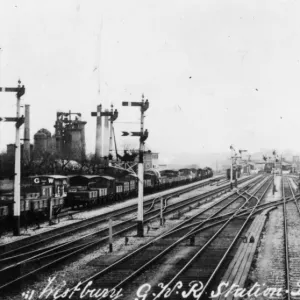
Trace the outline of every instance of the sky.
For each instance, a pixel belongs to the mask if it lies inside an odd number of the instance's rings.
[[[150,108],[146,113],[145,124],[150,136],[146,142],[148,148],[160,153],[161,157],[170,157],[179,153],[208,153],[229,152],[230,145],[253,152],[266,148],[299,150],[298,134],[298,124],[300,93],[300,5],[300,1],[188,0],[143,1],[55,0],[48,1],[36,0],[19,1],[1,0],[0,5],[0,86],[16,86],[19,77],[27,89],[22,99],[22,105],[31,104],[31,138],[41,128],[46,128],[54,134],[54,124],[57,111],[81,112],[83,120],[87,121],[86,130],[87,152],[95,152],[96,120],[90,116],[99,103],[108,108],[113,104],[120,113],[115,125],[119,150],[129,144],[133,146],[138,144],[137,138],[126,139],[121,137],[121,131],[139,131],[139,112],[137,108],[122,107],[122,101],[140,101],[143,93],[150,103]],[[15,116],[16,100],[14,94],[0,93],[0,116]],[[15,131],[12,123],[0,122],[0,150],[4,150],[7,143],[14,143]]]

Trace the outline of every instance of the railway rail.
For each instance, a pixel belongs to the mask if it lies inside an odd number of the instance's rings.
[[[50,231],[42,232],[44,233],[39,234],[9,243],[0,245],[0,255],[5,252],[9,252],[13,253],[14,249],[18,248],[22,251],[26,250],[34,244],[35,246],[44,244],[56,238],[71,234],[76,231],[83,230],[101,223],[106,222],[110,218],[116,218],[121,216],[132,212],[136,212],[137,208],[137,204],[134,204],[122,209],[121,209],[116,212],[110,212],[95,216],[85,220],[81,220],[75,223],[70,224],[63,227],[54,228],[52,227]],[[167,193],[162,196],[155,195],[148,200],[144,200],[144,209],[146,210],[153,205],[153,203],[161,197],[175,197],[180,195],[205,186],[217,184],[218,180],[212,179],[211,180],[197,183],[182,189],[178,189],[171,191]],[[240,181],[242,183],[244,179]],[[157,193],[159,195],[162,193]]]
[[[300,228],[300,208],[295,196],[294,191],[290,182],[288,178],[282,177],[282,192],[284,200],[286,200],[286,197],[292,197],[293,201],[288,202],[284,201],[283,209],[284,217],[284,246],[285,268],[285,288],[287,292],[285,298],[289,300],[300,299],[300,295],[295,295],[295,292],[299,290],[299,286],[298,284],[300,276],[300,261],[299,257],[300,249],[300,245],[298,241],[298,237]]]
[[[208,239],[212,239],[211,232],[206,236],[197,237],[197,233],[201,231],[204,235],[203,225],[207,225],[206,228],[211,228],[215,231],[223,231],[222,229],[232,222],[244,223],[250,220],[259,202],[253,208],[248,210],[246,218],[237,218],[238,214],[252,198],[257,197],[254,195],[247,195],[246,191],[243,191],[237,195],[233,199],[232,196],[225,199],[221,208],[219,203],[210,207],[212,213],[202,220],[200,225],[196,226],[192,229],[186,228],[184,231],[177,227],[177,231],[172,230],[146,244],[124,257],[111,264],[105,266],[105,261],[102,261],[103,269],[86,280],[82,284],[92,281],[101,282],[101,286],[107,287],[111,289],[116,289],[122,287],[130,282],[131,283],[137,275],[151,267],[158,266],[162,259],[170,259],[179,256],[182,260],[176,264],[182,266],[182,262],[187,260],[181,256],[175,255],[174,251],[180,251],[186,248],[186,242],[189,241],[194,245],[203,242],[202,238]],[[224,225],[217,226],[208,222],[210,218],[214,217],[222,211],[226,211],[233,202],[239,200],[240,206],[232,216],[228,218]],[[261,185],[255,193],[260,193],[263,195],[270,186],[272,180],[268,179],[262,187]],[[202,216],[204,212],[207,213],[206,209],[194,217],[187,220],[180,224],[185,226],[190,222]],[[188,248],[189,255],[194,254],[197,248],[193,246]],[[206,244],[210,244],[207,240]],[[168,272],[169,276],[172,273]],[[234,228],[232,224],[229,225]]]
[[[50,199],[46,197],[36,199],[36,193],[28,193],[26,201],[21,200],[21,228],[26,234],[29,224],[37,226],[34,230],[39,229],[41,224],[46,223],[50,225],[55,225],[55,219],[58,223],[63,218],[73,217],[83,212],[89,211],[93,208],[101,208],[95,202],[96,200],[95,195],[97,191],[92,194],[88,193],[84,196],[80,193],[80,201],[76,200],[76,204],[72,205],[72,195],[69,199],[65,193],[66,198],[62,197],[58,198],[51,198],[53,218],[49,216],[49,207]],[[192,190],[194,186],[202,187],[208,185],[214,185],[223,182],[224,175],[218,175],[220,176],[210,177],[200,181],[198,180],[192,182],[178,183],[180,185],[172,186],[172,182],[167,182],[163,185],[162,189],[156,190],[156,194],[167,193],[171,194],[179,190]],[[12,207],[7,205],[1,206],[1,200],[0,202],[0,241],[3,236],[8,235],[11,230],[11,218],[7,216],[12,213]],[[131,189],[127,194],[118,193],[118,198],[114,201],[105,201],[100,205],[104,208],[108,204],[116,204],[126,200],[130,201],[136,197],[135,192]],[[145,194],[148,198],[155,191],[147,185],[145,187]],[[0,197],[12,201],[13,196],[2,196],[0,191]],[[46,191],[40,186],[42,194]],[[128,199],[124,199],[123,196],[127,197],[131,195]],[[73,197],[77,198],[76,191]],[[63,208],[65,203],[68,207]],[[122,186],[117,186],[122,190]],[[69,190],[73,190],[71,186]],[[151,198],[151,199],[155,198],[155,195]],[[0,244],[0,254],[1,252],[1,246]]]
[[[75,253],[80,253],[102,242],[102,243],[108,241],[107,232],[107,228],[105,228],[96,233],[90,234],[68,243],[64,243],[54,247],[50,247],[31,251],[24,253],[24,248],[11,251],[2,254],[0,262],[2,266],[0,273],[5,274],[5,278],[1,276],[3,278],[0,290],[5,288],[30,276],[70,257],[74,257]],[[203,200],[214,197],[226,191],[230,188],[226,185],[200,195],[169,206],[165,206],[165,214],[171,214],[178,210],[196,203],[197,206]],[[135,225],[130,225],[131,220],[127,220],[116,225],[115,231],[117,231],[114,235],[120,235],[135,228]],[[159,209],[151,209],[154,205],[153,202],[147,213],[149,216],[146,220],[146,222],[158,217]],[[126,228],[125,224],[130,224]],[[96,234],[98,239],[95,241]],[[23,253],[19,254],[20,249]],[[37,262],[39,267],[35,266]]]
[[[162,299],[166,293],[172,295],[172,299],[182,299],[182,297],[187,295],[190,283],[197,281],[203,282],[203,286],[198,284],[198,299],[208,299],[210,293],[206,294],[209,288],[213,287],[216,281],[216,276],[221,274],[229,263],[232,257],[231,252],[244,230],[250,226],[250,221],[257,206],[271,185],[271,180],[269,179],[261,186],[250,197],[246,197],[244,204],[238,207],[235,212],[222,224],[212,227],[208,225],[209,230],[203,232],[200,225],[192,229],[192,234],[196,235],[200,229],[202,232],[196,243],[198,247],[194,247],[189,256],[183,260],[179,261],[173,260],[171,256],[166,259],[167,263],[173,263],[176,267],[165,276],[162,280],[165,284],[162,289],[162,286],[153,288],[153,299]],[[244,218],[235,218],[237,215],[254,197],[258,202],[245,214]],[[179,250],[179,255],[185,251]],[[244,196],[248,193],[245,192]]]
[[[295,195],[294,189],[291,184],[292,178],[283,175],[281,178],[281,188],[282,200],[271,202],[270,205],[276,202],[281,205],[281,213],[277,217],[277,222],[272,232],[276,241],[273,245],[269,263],[271,267],[271,270],[269,270],[265,279],[267,287],[275,291],[271,299],[290,300],[300,299],[300,295],[295,294],[299,291],[299,286],[298,284],[300,276],[300,258],[299,260],[300,245],[297,239],[299,234],[300,226],[300,208],[298,203],[299,199],[299,194]]]

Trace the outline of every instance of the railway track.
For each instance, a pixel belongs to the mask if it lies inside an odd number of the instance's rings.
[[[273,295],[273,299],[290,300],[300,299],[300,294],[295,296],[295,292],[300,290],[298,284],[300,276],[300,260],[299,256],[300,250],[300,246],[298,238],[300,227],[300,210],[298,202],[299,201],[299,197],[295,195],[294,190],[291,184],[290,180],[294,180],[282,175],[281,188],[283,202],[282,205],[282,214],[277,223],[275,229],[276,233],[274,237],[276,241],[273,246],[271,255],[272,271],[266,279],[266,283],[269,288],[274,288],[278,293]]]
[[[229,264],[238,245],[243,232],[251,225],[251,219],[256,209],[271,185],[270,178],[257,188],[241,207],[237,208],[236,211],[225,223],[215,227],[209,236],[205,241],[199,241],[199,248],[195,254],[179,269],[175,269],[171,277],[170,274],[164,279],[174,296],[174,299],[180,299],[190,291],[191,283],[194,283],[198,290],[198,299],[210,299],[211,291],[216,290],[219,280]],[[244,218],[234,218],[234,216],[240,212],[242,208],[246,208],[249,204],[247,214],[244,214]],[[256,205],[251,205],[252,200],[256,201]],[[164,296],[164,290],[158,291]]]
[[[286,289],[290,292],[286,294],[286,299],[300,299],[300,293],[297,295],[294,293],[299,290],[299,285],[296,284],[299,282],[300,276],[300,260],[299,256],[300,250],[299,236],[300,226],[300,208],[298,203],[295,198],[294,191],[290,182],[288,178],[283,177],[283,195],[284,199],[287,197],[292,197],[294,201],[288,203],[284,202],[284,226],[285,248],[285,263]]]
[[[69,258],[74,256],[76,254],[81,253],[95,246],[101,242],[105,242],[108,240],[107,233],[107,228],[106,228],[100,232],[91,234],[76,240],[70,243],[65,243],[61,244],[56,247],[51,247],[30,251],[24,254],[24,248],[17,250],[22,251],[22,254],[16,253],[15,249],[12,257],[10,252],[1,256],[2,269],[0,270],[0,274],[5,275],[0,279],[1,283],[0,291],[18,282],[20,282],[28,277],[37,273]],[[198,205],[199,201],[213,197],[229,189],[226,185],[222,187],[199,196],[193,197],[181,203],[177,203],[171,206],[165,206],[165,214],[171,214],[178,210],[196,203]],[[135,228],[135,225],[124,226],[130,224],[130,220],[126,220],[115,227],[116,235],[120,235]],[[149,221],[154,218],[157,218],[159,209],[148,210],[149,218],[145,221]],[[98,239],[95,241],[96,234]],[[151,208],[155,205],[152,203]]]
[[[105,213],[97,216],[92,217],[86,220],[81,220],[75,223],[70,224],[63,227],[56,228],[52,228],[52,230],[26,238],[26,240],[19,240],[11,243],[5,244],[0,245],[0,255],[9,252],[13,253],[14,249],[19,249],[23,251],[27,249],[34,244],[35,246],[44,244],[54,239],[72,234],[81,230],[85,230],[98,224],[104,223],[110,218],[118,218],[130,213],[135,213],[137,209],[137,204],[133,204],[125,208],[120,209],[117,211]],[[163,196],[154,196],[153,198],[144,201],[144,210],[149,209],[153,204],[153,202],[161,197],[175,197],[210,184],[216,184],[216,182],[205,181],[179,190],[172,191],[168,193]]]
[[[0,260],[9,257],[13,257],[19,254],[26,255],[26,251],[27,252],[33,251],[41,247],[46,244],[50,243],[57,239],[61,239],[82,231],[86,231],[101,224],[105,226],[101,232],[103,234],[108,232],[107,222],[109,218],[116,220],[121,220],[127,215],[131,215],[136,213],[137,207],[136,205],[132,205],[132,206],[120,209],[116,212],[110,213],[106,213],[100,216],[95,217],[88,220],[76,223],[71,226],[67,226],[62,228],[63,232],[61,230],[56,235],[54,231],[54,234],[30,243],[30,239],[26,239],[26,244],[6,251],[0,254]],[[216,190],[209,191],[198,196],[183,200],[179,203],[169,207],[167,210],[177,210],[179,212],[183,209],[190,204],[194,204],[196,201],[200,201],[205,199],[209,200],[211,195],[213,196],[217,192],[226,192],[228,189],[228,187],[224,186]],[[150,200],[152,201],[145,201],[144,209],[145,209],[147,215],[154,214],[156,217],[160,210],[160,208],[155,209],[155,205],[160,203],[161,196],[156,198]],[[169,200],[173,197],[179,196],[178,191],[165,196],[168,196],[164,198],[165,206],[166,207]],[[123,222],[124,225],[129,223],[135,220],[135,216],[128,219]],[[181,194],[186,193],[193,189],[190,188],[181,192]],[[244,183],[244,180],[240,181]],[[97,231],[94,233],[98,233]]]
[[[246,217],[237,217],[239,212],[244,208],[249,201],[258,196],[254,195],[247,195],[246,191],[244,191],[234,197],[228,197],[223,203],[221,208],[219,203],[201,212],[197,215],[182,223],[181,226],[186,226],[183,230],[177,226],[176,230],[173,229],[139,248],[126,256],[112,263],[106,263],[105,260],[96,263],[102,266],[102,270],[84,281],[82,285],[92,281],[97,286],[108,288],[112,291],[127,285],[127,287],[129,282],[134,290],[140,286],[142,282],[134,283],[136,277],[150,268],[158,277],[163,275],[167,276],[162,280],[169,279],[171,273],[182,274],[188,267],[186,266],[178,273],[178,267],[182,266],[188,261],[187,257],[191,258],[194,255],[199,256],[198,250],[198,246],[204,243],[207,248],[215,238],[214,235],[223,232],[229,236],[234,228],[240,232],[246,225],[252,216],[256,206],[249,210]],[[213,225],[215,224],[209,224],[209,220],[222,212],[226,212],[236,201],[240,201],[240,206],[232,216],[223,224]],[[271,183],[269,178],[262,187],[261,185],[254,193],[263,195],[259,198],[261,198],[269,187]],[[163,272],[154,269],[167,261],[172,260],[176,260],[166,264],[167,269]],[[196,222],[200,220],[200,224],[191,229],[186,225],[196,219]],[[211,230],[208,233],[201,228],[205,225]],[[175,270],[168,268],[168,265],[176,265]],[[208,255],[212,251],[206,250]],[[201,231],[200,237],[196,234]],[[207,212],[210,208],[210,214]],[[233,238],[230,236],[229,241]],[[226,226],[227,230],[223,230]],[[247,190],[248,193],[252,190]],[[206,257],[205,261],[209,258]]]

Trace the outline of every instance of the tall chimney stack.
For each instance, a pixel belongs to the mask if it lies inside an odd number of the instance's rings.
[[[30,105],[25,104],[25,114],[24,139],[24,152],[23,150],[24,160],[27,162],[31,161],[30,160]]]
[[[96,149],[95,153],[97,158],[99,158],[103,157],[102,146],[102,135],[101,112],[102,107],[103,106],[99,105],[97,107],[97,117],[96,134]]]
[[[109,118],[110,117],[106,116],[104,117],[104,121],[103,144],[103,155],[104,157],[109,155],[109,151],[110,133],[110,125]],[[106,112],[108,112],[107,108],[105,111]]]

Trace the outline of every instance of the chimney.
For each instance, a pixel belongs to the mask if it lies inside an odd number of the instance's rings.
[[[110,125],[109,118],[110,117],[106,116],[104,118],[104,128],[103,137],[103,156],[108,156],[109,154],[109,149],[110,131]],[[105,112],[108,112],[108,110],[105,110]]]
[[[101,158],[103,156],[102,147],[102,135],[101,112],[101,105],[98,105],[97,108],[97,117],[96,134],[96,156],[97,158]]]
[[[24,160],[28,162],[29,160],[30,162],[30,105],[25,105],[25,116],[24,133],[24,151],[23,149]]]

